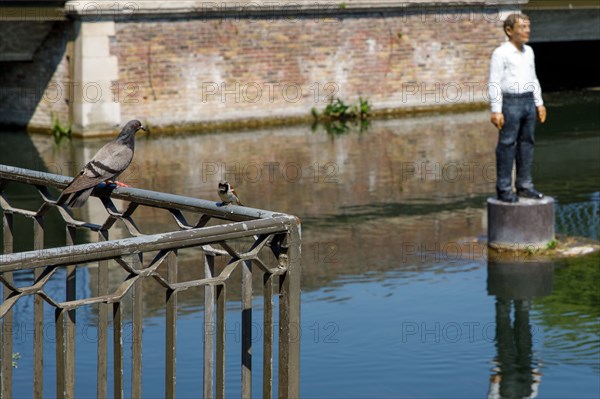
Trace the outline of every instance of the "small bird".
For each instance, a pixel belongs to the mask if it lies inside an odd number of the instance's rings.
[[[83,168],[80,172],[63,191],[59,199],[58,203],[62,203],[68,199],[64,196],[70,197],[68,201],[68,205],[74,208],[81,207],[88,198],[96,185],[102,182],[113,183],[113,182],[119,186],[127,186],[124,184],[114,180],[129,166],[133,158],[135,141],[135,133],[140,130],[146,130],[139,120],[131,120],[124,127],[117,138],[103,146]]]
[[[218,185],[218,194],[224,205],[231,203],[238,205],[243,206],[233,187],[229,182],[225,181],[220,181]]]

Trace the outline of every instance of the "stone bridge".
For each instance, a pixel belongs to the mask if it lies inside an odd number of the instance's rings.
[[[389,113],[457,107],[462,109],[485,106],[489,55],[504,38],[500,24],[507,14],[524,8],[533,21],[532,43],[600,40],[598,1],[467,0],[460,1],[386,0],[349,0],[338,2],[301,0],[289,1],[173,1],[119,0],[71,1],[8,1],[0,6],[0,124],[26,126],[31,131],[49,131],[54,115],[64,124],[72,122],[74,134],[89,136],[110,133],[121,121],[136,117],[158,129],[183,129],[220,128],[233,124],[281,123],[309,119],[311,108],[322,109],[333,96],[350,103],[360,96],[368,98],[376,113]]]

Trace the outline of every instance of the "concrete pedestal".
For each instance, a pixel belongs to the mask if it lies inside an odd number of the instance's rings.
[[[524,250],[531,247],[540,248],[545,248],[548,243],[555,239],[555,230],[554,199],[549,196],[539,200],[520,198],[517,203],[506,203],[493,198],[488,198],[487,202],[488,220],[488,245],[493,248],[515,250]]]

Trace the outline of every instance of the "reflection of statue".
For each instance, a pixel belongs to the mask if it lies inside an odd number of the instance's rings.
[[[541,374],[538,369],[534,367],[532,334],[529,319],[530,304],[533,297],[548,295],[552,290],[552,279],[553,267],[551,263],[511,263],[490,261],[488,265],[488,294],[496,296],[496,341],[497,355],[495,359],[496,366],[490,380],[490,387],[488,393],[488,399],[506,398],[536,398],[538,391],[538,386],[541,381]],[[511,322],[511,312],[514,307],[514,318]]]
[[[496,359],[497,366],[495,369],[496,373],[491,378],[491,384],[488,398],[534,398],[537,394],[537,386],[540,380],[540,374],[532,368],[532,341],[531,328],[529,322],[529,301],[517,300],[513,301],[497,298],[496,305],[496,345],[498,355]],[[511,309],[513,302],[515,311],[514,318],[514,325],[511,325]]]

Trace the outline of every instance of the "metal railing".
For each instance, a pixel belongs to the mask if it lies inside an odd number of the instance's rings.
[[[600,235],[600,192],[595,192],[590,195],[589,200],[580,202],[565,204],[558,203],[556,207],[556,219],[557,231],[568,236],[573,236],[586,237],[594,240],[598,240]]]
[[[210,201],[131,188],[97,187],[92,195],[99,197],[108,215],[102,223],[77,220],[66,206],[58,204],[50,189],[62,190],[71,181],[70,177],[0,165],[0,203],[3,213],[4,252],[0,257],[0,286],[3,290],[0,314],[2,325],[0,394],[5,398],[12,398],[13,307],[24,298],[33,296],[33,346],[33,397],[43,397],[44,359],[44,305],[53,307],[56,337],[56,396],[75,397],[75,329],[77,308],[97,305],[97,397],[107,397],[109,338],[109,315],[112,315],[112,381],[115,399],[124,396],[123,328],[123,299],[127,293],[132,299],[132,326],[141,326],[143,321],[144,280],[156,281],[164,292],[165,322],[165,397],[174,398],[176,393],[177,296],[181,291],[196,287],[204,288],[203,394],[205,398],[225,398],[225,324],[227,287],[232,284],[230,277],[235,269],[241,268],[241,391],[242,397],[250,397],[252,392],[252,277],[260,274],[264,301],[263,332],[263,397],[273,397],[274,296],[278,294],[278,397],[299,397],[299,372],[300,272],[300,221],[293,216],[245,207],[219,205]],[[170,214],[178,226],[178,230],[144,235],[134,220],[136,210],[145,207],[159,208]],[[142,328],[133,328],[131,340],[131,397],[142,397]],[[66,247],[44,248],[45,217],[52,212],[60,214],[66,229]],[[199,255],[198,268],[204,271],[203,278],[182,280],[178,276],[178,250],[195,247]],[[33,186],[42,200],[36,211],[15,207],[6,188],[14,184]],[[33,220],[33,250],[13,254],[14,221],[17,216]],[[76,269],[85,267],[97,276],[97,295],[76,298]],[[61,269],[65,269],[64,292],[65,300],[58,300],[44,286]],[[113,291],[109,290],[109,262],[121,268],[125,275]],[[109,240],[110,229],[118,222],[125,226],[130,238]],[[80,229],[97,236],[97,242],[73,245]],[[19,286],[13,279],[13,273],[31,272],[31,285]],[[123,211],[118,210],[112,199],[130,201]],[[197,217],[195,223],[189,223],[190,215]]]

